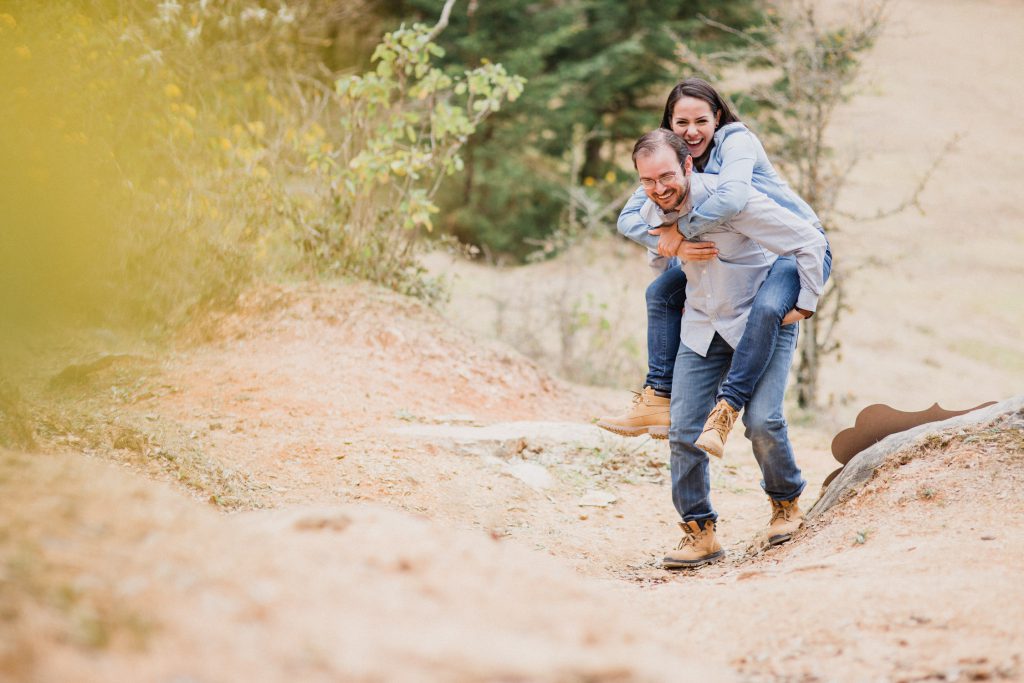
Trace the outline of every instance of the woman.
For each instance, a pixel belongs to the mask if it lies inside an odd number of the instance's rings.
[[[683,214],[675,227],[651,230],[639,213],[646,197],[642,188],[629,200],[618,218],[619,232],[658,252],[664,272],[647,288],[649,370],[644,389],[634,400],[633,407],[621,416],[599,419],[598,426],[629,437],[645,433],[657,438],[667,438],[673,368],[680,341],[681,312],[685,302],[685,274],[671,259],[678,252],[683,259],[695,261],[717,258],[713,242],[685,242],[728,221],[745,207],[751,190],[757,190],[824,232],[814,211],[779,176],[768,159],[762,144],[741,122],[718,92],[706,81],[692,77],[676,85],[668,96],[661,125],[683,139],[698,171],[718,175],[717,189],[705,201]],[[758,292],[742,338],[697,445],[713,455],[721,457],[729,431],[770,361],[780,326],[811,316],[816,308],[816,298],[801,293],[796,264],[792,257],[778,258]],[[831,273],[831,251],[825,250],[824,279]]]

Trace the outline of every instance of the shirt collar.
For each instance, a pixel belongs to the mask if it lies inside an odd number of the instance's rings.
[[[648,198],[644,203],[640,210],[640,215],[647,225],[655,228],[664,225],[665,223],[677,221],[679,217],[679,212],[665,213],[655,202]]]

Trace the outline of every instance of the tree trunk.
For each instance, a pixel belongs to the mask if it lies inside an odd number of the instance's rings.
[[[604,140],[598,136],[593,136],[586,140],[584,160],[578,181],[582,184],[584,178],[589,177],[598,178],[600,175],[602,162],[601,157],[601,153]]]
[[[800,343],[800,357],[797,372],[797,399],[799,407],[804,409],[817,407],[819,360],[819,349],[816,318],[813,317],[803,321],[803,336]]]

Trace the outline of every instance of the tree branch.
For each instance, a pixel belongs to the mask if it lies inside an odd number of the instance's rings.
[[[746,32],[737,29],[709,18],[702,14],[698,14],[697,18],[707,25],[721,30],[741,38],[752,45],[762,50],[769,51],[768,47],[763,43],[754,38]]]
[[[431,42],[447,27],[452,9],[455,3],[455,0],[446,0],[445,4],[442,10],[441,16],[437,23],[426,37],[426,42]]]
[[[923,213],[923,209],[920,205],[920,196],[929,184],[932,176],[946,156],[954,150],[962,135],[958,132],[946,144],[920,179],[911,195],[895,207],[885,210],[880,209],[873,215],[865,216],[853,214],[836,210],[836,214],[848,219],[860,222],[874,221],[898,214],[911,207],[915,207]]]
[[[611,201],[607,203],[594,212],[588,219],[588,227],[593,228],[599,224],[603,219],[614,211],[620,208],[632,195],[637,188],[629,186]]]

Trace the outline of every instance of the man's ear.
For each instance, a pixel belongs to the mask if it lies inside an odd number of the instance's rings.
[[[692,156],[688,155],[685,160],[683,168],[684,172],[684,176],[688,177],[692,175],[693,167],[693,163]]]

